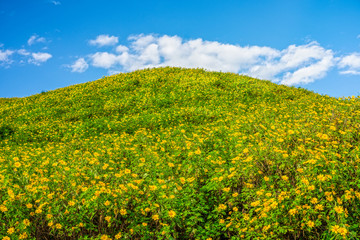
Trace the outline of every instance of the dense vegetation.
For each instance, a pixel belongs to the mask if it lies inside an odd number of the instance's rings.
[[[288,87],[231,73],[208,72],[200,69],[158,68],[105,77],[99,80],[39,94],[24,98],[0,99],[0,239],[258,239],[360,239],[360,163],[359,154],[360,98],[338,99],[319,95],[300,88]]]

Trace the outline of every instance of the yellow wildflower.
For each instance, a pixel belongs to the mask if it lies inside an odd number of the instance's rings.
[[[12,227],[8,229],[7,232],[7,233],[11,235],[11,233],[12,235],[15,231],[14,227]]]
[[[175,211],[172,210],[171,209],[168,213],[171,218],[174,218],[176,215]]]

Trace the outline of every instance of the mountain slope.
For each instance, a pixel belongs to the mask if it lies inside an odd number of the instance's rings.
[[[166,67],[116,75],[24,98],[0,100],[0,236],[64,239],[99,238],[137,238],[216,239],[239,238],[290,239],[299,238],[306,239],[358,237],[360,185],[359,178],[359,98],[339,99],[319,95],[303,89],[279,85],[269,82],[229,73],[209,72],[199,69],[184,69]]]

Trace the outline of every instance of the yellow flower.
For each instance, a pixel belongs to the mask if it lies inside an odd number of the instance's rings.
[[[230,188],[223,188],[222,190],[225,192],[229,192],[230,190]]]
[[[348,231],[346,228],[341,227],[341,228],[338,229],[338,233],[343,236],[347,235]]]
[[[316,198],[312,198],[310,202],[313,204],[316,204],[318,201],[318,199]]]
[[[264,179],[265,181],[269,181],[270,180],[269,177],[265,176]]]
[[[126,215],[127,213],[126,209],[121,209],[120,212],[121,215]]]
[[[109,165],[108,164],[104,164],[102,168],[104,170],[106,170],[107,169]]]
[[[175,211],[171,210],[168,212],[168,215],[172,218],[174,218],[176,215]]]
[[[109,240],[112,238],[110,238],[106,235],[102,235],[100,239],[103,240]]]
[[[271,197],[272,195],[272,193],[267,193],[265,194],[267,197]]]
[[[335,233],[339,233],[338,232],[340,228],[339,225],[335,225],[331,227],[331,231]]]
[[[27,204],[26,205],[27,208],[32,208],[34,206],[30,203],[29,203]]]
[[[254,201],[256,202],[252,202],[251,205],[251,206],[255,207],[259,205],[260,205],[260,201]]]
[[[143,224],[142,222],[142,224],[145,228],[148,224],[144,222]]]
[[[8,211],[7,207],[3,205],[0,205],[0,211],[4,212]]]
[[[111,202],[107,200],[108,201],[105,201],[104,205],[107,206],[108,206],[112,203]]]
[[[3,240],[11,240],[10,237],[6,236],[1,239]]]
[[[24,239],[28,238],[28,236],[26,232],[22,233],[19,237],[19,239]]]
[[[288,177],[285,175],[281,177],[284,181],[288,181]]]
[[[7,231],[7,233],[11,235],[12,234],[16,231],[15,230],[12,226],[12,228],[9,228]]]
[[[327,179],[327,177],[322,174],[321,174],[317,176],[318,180],[321,181],[326,181]]]
[[[222,204],[220,204],[218,208],[220,209],[218,210],[224,210],[228,207],[226,205]]]
[[[120,239],[122,235],[120,231],[116,236],[115,234],[115,239]]]
[[[261,191],[257,191],[256,193],[259,197],[260,196],[263,194],[264,190],[259,190]]]
[[[333,196],[330,195],[326,197],[327,200],[331,202],[332,201],[334,200]]]
[[[297,209],[290,209],[289,212],[291,216],[292,214],[292,216],[296,214],[298,212]]]
[[[35,210],[35,213],[39,214],[42,213],[42,210],[39,206],[39,208]]]
[[[315,207],[316,210],[320,210],[320,211],[324,209],[323,205],[319,204],[318,203]]]
[[[159,220],[159,215],[154,215],[153,214],[152,219],[156,221]]]
[[[219,222],[221,224],[222,224],[226,221],[224,219],[220,219]]]
[[[19,162],[15,162],[14,165],[15,167],[19,168],[21,165],[21,163]]]
[[[23,222],[25,226],[29,226],[30,225],[30,221],[28,219],[24,219],[26,220],[23,220]]]
[[[150,185],[149,188],[151,191],[155,191],[157,188],[158,187],[154,185]]]
[[[61,229],[62,227],[63,226],[59,223],[54,226],[58,229]]]
[[[111,219],[111,216],[107,216],[106,215],[105,220],[110,223]]]
[[[343,213],[344,210],[343,207],[339,206],[337,206],[333,209],[339,214]]]
[[[313,221],[308,221],[307,224],[310,228],[314,227],[315,225]]]
[[[237,206],[236,208],[235,206],[233,209],[234,212],[237,212],[238,210]]]
[[[233,193],[232,196],[234,197],[236,197],[240,194],[236,193]]]
[[[313,185],[312,185],[308,187],[308,190],[315,190],[315,186]]]
[[[75,202],[73,201],[69,201],[68,204],[70,206],[74,206],[75,204]]]

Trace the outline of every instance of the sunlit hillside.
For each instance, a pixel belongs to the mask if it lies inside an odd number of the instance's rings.
[[[316,94],[301,88],[289,87],[231,73],[208,72],[200,69],[184,69],[166,67],[110,76],[95,81],[46,92],[25,98],[0,99],[0,239],[248,239],[360,239],[360,205],[360,142],[360,98],[337,99]]]

